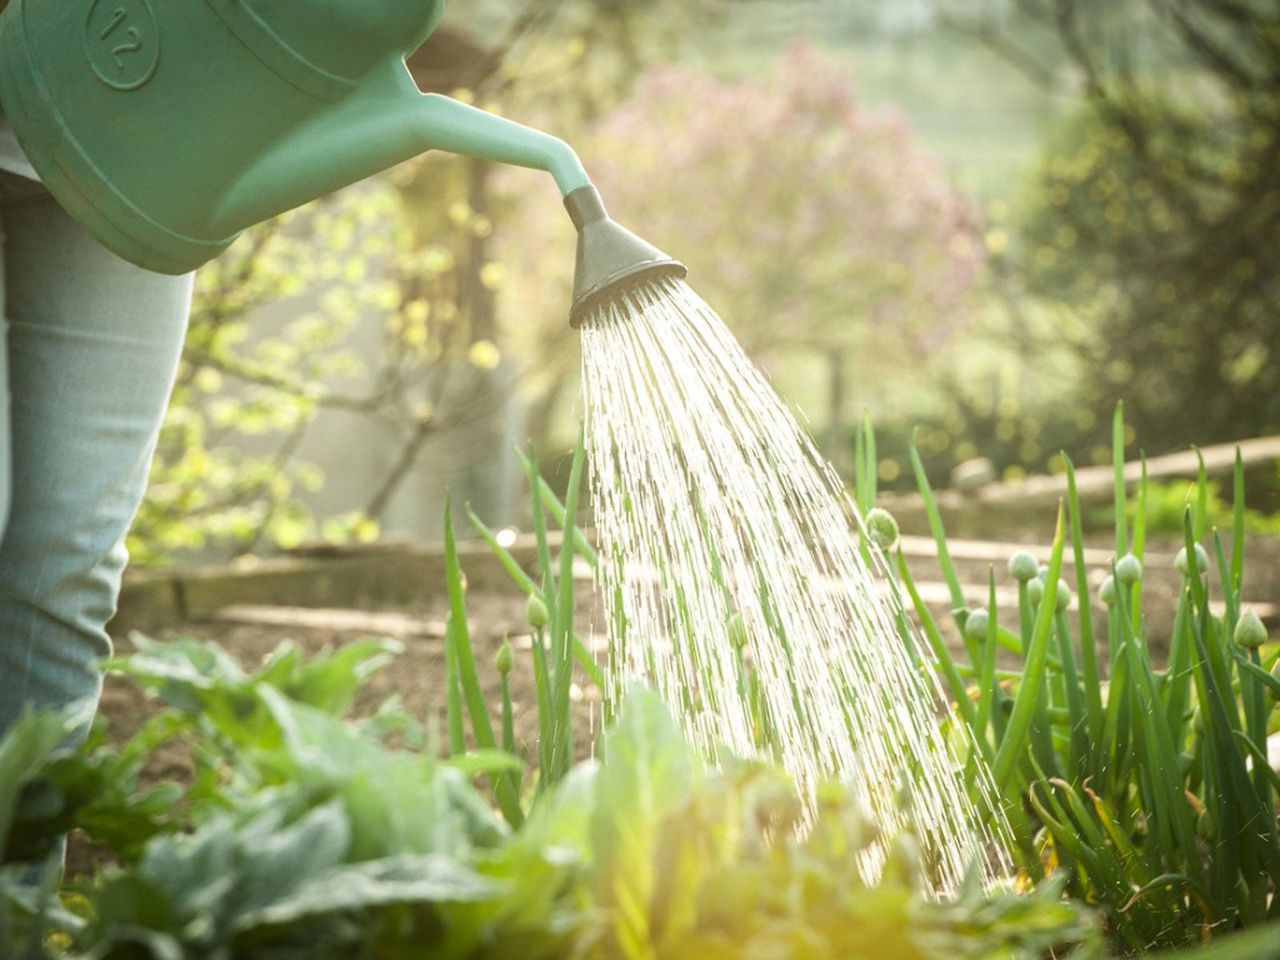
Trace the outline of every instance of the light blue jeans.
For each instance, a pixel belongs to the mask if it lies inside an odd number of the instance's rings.
[[[24,710],[62,707],[101,694],[100,659],[111,654],[106,624],[114,614],[127,554],[123,541],[140,503],[178,363],[190,305],[191,277],[166,277],[137,268],[108,251],[76,224],[38,183],[0,171],[0,294],[0,519],[0,595],[0,737]]]

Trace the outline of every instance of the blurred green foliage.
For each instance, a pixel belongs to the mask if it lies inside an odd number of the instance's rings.
[[[1152,483],[1146,493],[1145,520],[1148,531],[1155,533],[1181,535],[1185,511],[1198,499],[1198,484],[1191,482]],[[1212,529],[1229,529],[1233,521],[1233,506],[1218,484],[1208,482],[1205,493],[1206,525]],[[1280,535],[1280,515],[1248,508],[1244,513],[1244,530],[1251,535]],[[1280,474],[1272,470],[1268,483],[1258,482],[1270,493],[1269,502],[1274,504],[1280,491]],[[1136,518],[1137,504],[1130,504],[1131,521]],[[1086,512],[1086,524],[1092,526],[1094,518]]]
[[[1280,328],[1280,289],[1273,254],[1280,242],[1280,169],[1275,160],[1275,123],[1280,120],[1280,94],[1269,117],[1232,117],[1206,105],[1197,110],[1152,96],[1135,109],[1145,132],[1140,145],[1124,119],[1092,111],[1075,117],[1050,143],[1020,232],[1018,253],[1031,291],[1089,316],[1091,329],[1072,343],[1093,374],[1075,399],[1097,411],[1122,396],[1130,398],[1135,426],[1160,447],[1178,442],[1237,439],[1272,431],[1280,421],[1280,366],[1274,353]]]
[[[363,304],[363,292],[351,282],[365,282],[366,261],[349,250],[361,214],[355,202],[326,210],[314,209],[285,216],[246,232],[226,254],[199,272],[182,361],[152,467],[149,491],[130,535],[129,548],[135,561],[156,563],[176,551],[218,546],[238,551],[261,541],[289,545],[302,540],[311,518],[294,493],[318,487],[324,480],[316,469],[290,456],[330,390],[328,377],[354,372],[357,362],[343,343]],[[328,291],[270,333],[248,327],[254,312],[276,303],[290,304],[314,297],[327,285]],[[254,451],[252,438],[260,438],[261,453]]]
[[[1063,446],[1088,455],[1105,446],[1106,412],[1123,397],[1132,423],[1153,452],[1274,432],[1280,421],[1280,279],[1273,251],[1280,245],[1280,89],[1273,81],[1280,67],[1280,17],[1273,5],[1243,1],[1170,3],[1016,0],[997,11],[965,12],[962,4],[943,4],[951,21],[1058,95],[1069,94],[1077,104],[1046,141],[1028,187],[1010,192],[1004,218],[991,223],[988,235],[997,293],[1022,320],[1029,309],[1042,315],[1024,331],[1043,349],[1064,358],[1075,374],[1047,411],[1023,410],[1009,419],[1064,417],[1075,437],[1056,437],[1053,445],[1007,451],[1030,465],[1042,450]],[[981,424],[969,421],[962,431],[989,446]],[[1014,354],[1034,364],[1032,353]]]
[[[172,398],[152,467],[149,491],[129,538],[133,560],[156,564],[186,550],[232,556],[262,548],[293,547],[306,540],[364,540],[377,536],[379,516],[405,472],[404,465],[436,431],[465,424],[478,407],[445,409],[450,373],[459,367],[486,370],[498,363],[494,344],[472,336],[461,294],[470,273],[469,240],[484,225],[466,204],[464,160],[432,156],[405,167],[395,180],[361,185],[247,231],[226,254],[199,271],[188,334]],[[324,485],[323,472],[297,454],[321,412],[342,411],[355,423],[377,424],[400,437],[400,454],[365,498],[336,515],[315,516],[304,498]],[[405,199],[419,179],[435,185],[429,217]]]

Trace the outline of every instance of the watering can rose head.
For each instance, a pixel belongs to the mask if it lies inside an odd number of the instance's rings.
[[[625,228],[609,217],[597,190],[588,184],[565,196],[565,205],[578,232],[578,243],[570,324],[581,327],[597,310],[637,284],[664,277],[684,278],[687,269],[680,263]]]

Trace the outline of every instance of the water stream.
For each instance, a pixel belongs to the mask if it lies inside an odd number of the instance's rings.
[[[846,781],[886,836],[908,826],[920,838],[939,888],[954,888],[976,856],[989,876],[1001,869],[1001,843],[982,823],[937,723],[941,694],[930,670],[919,668],[920,644],[914,630],[899,619],[887,572],[875,554],[860,547],[860,519],[839,478],[717,315],[682,280],[662,279],[637,288],[597,309],[582,329],[587,434],[608,626],[610,698],[637,676],[655,686],[678,714],[691,738],[713,755],[724,748],[738,755],[774,754],[810,802],[824,780]],[[867,868],[876,873],[887,853],[879,844],[865,854]],[[910,804],[898,802],[904,777],[910,779]]]

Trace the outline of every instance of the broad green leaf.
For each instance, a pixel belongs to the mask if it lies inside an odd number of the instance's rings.
[[[611,913],[605,935],[608,948],[624,958],[649,957],[655,933],[653,907],[660,890],[676,878],[662,874],[654,855],[665,815],[682,803],[696,786],[702,765],[681,735],[665,705],[653,692],[635,685],[628,690],[616,723],[602,740],[603,765],[595,781],[595,798],[591,826],[596,896],[600,906]]]
[[[70,732],[86,715],[82,709],[68,713],[24,713],[0,742],[0,860],[11,839],[9,835],[23,788],[40,774],[64,743]]]
[[[268,927],[282,927],[313,919],[322,920],[337,913],[350,914],[393,905],[428,904],[486,901],[497,899],[504,891],[503,885],[483,876],[447,857],[437,855],[403,855],[337,868],[294,886],[287,895],[275,897],[255,908],[237,914],[231,928],[234,935],[241,935]]]

